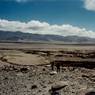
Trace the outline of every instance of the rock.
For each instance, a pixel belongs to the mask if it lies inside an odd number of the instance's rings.
[[[87,86],[82,86],[78,92],[79,94],[77,95],[85,95],[85,94],[87,90]]]
[[[19,76],[23,76],[23,73],[21,72],[19,72],[15,75]]]
[[[87,78],[89,78],[89,76],[85,74],[83,74],[82,77]]]
[[[8,77],[5,77],[4,80],[8,80]]]
[[[68,82],[60,81],[59,82],[55,84],[50,88],[55,91],[57,90],[60,90],[65,87],[68,86]]]
[[[55,92],[51,92],[51,95],[59,95],[61,94],[57,91],[53,91]]]
[[[95,95],[95,91],[90,91],[92,92],[88,92],[84,95]]]
[[[56,75],[58,73],[56,71],[52,71],[51,73],[50,71],[50,75]]]
[[[51,65],[47,64],[49,65],[44,66],[47,67],[51,67]]]
[[[44,69],[43,67],[43,71],[46,71],[45,67]]]
[[[37,87],[37,85],[33,85],[32,84],[31,89],[36,89]]]
[[[20,71],[24,73],[26,73],[28,70],[28,68],[21,68]]]

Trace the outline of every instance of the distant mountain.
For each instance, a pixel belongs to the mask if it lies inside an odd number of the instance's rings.
[[[31,41],[62,41],[63,40],[63,36],[53,35],[43,35],[39,34],[25,33],[21,32],[17,31],[18,32],[4,31],[0,31],[0,40],[9,40],[16,41],[20,40]]]
[[[18,32],[5,31],[1,31],[0,29],[0,41],[50,41],[48,42],[55,41],[60,41],[66,43],[95,43],[95,39],[93,38],[84,37],[72,36],[66,36],[52,35],[47,35],[37,34],[25,33],[17,31]]]

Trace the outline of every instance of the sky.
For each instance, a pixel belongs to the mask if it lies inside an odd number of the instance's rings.
[[[50,34],[66,36],[70,36],[74,35],[79,36],[83,36],[95,38],[95,0],[0,0],[0,30],[16,31],[19,31],[27,33],[42,34]]]

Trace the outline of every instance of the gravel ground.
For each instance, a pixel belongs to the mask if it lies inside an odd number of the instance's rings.
[[[84,93],[91,91],[95,91],[95,69],[91,69],[70,67],[63,67],[60,72],[56,73],[52,72],[51,69],[50,65],[42,66],[25,66],[9,65],[5,65],[0,67],[0,95],[51,95],[50,91],[51,87],[59,85],[61,86],[61,85],[65,86],[61,89],[57,91],[61,94],[59,95],[87,95]],[[94,93],[93,95],[95,95]]]

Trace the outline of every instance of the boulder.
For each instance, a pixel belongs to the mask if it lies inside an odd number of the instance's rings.
[[[54,91],[60,90],[65,87],[69,85],[67,81],[66,82],[64,81],[60,81],[58,82],[53,85],[52,85],[51,89]]]

